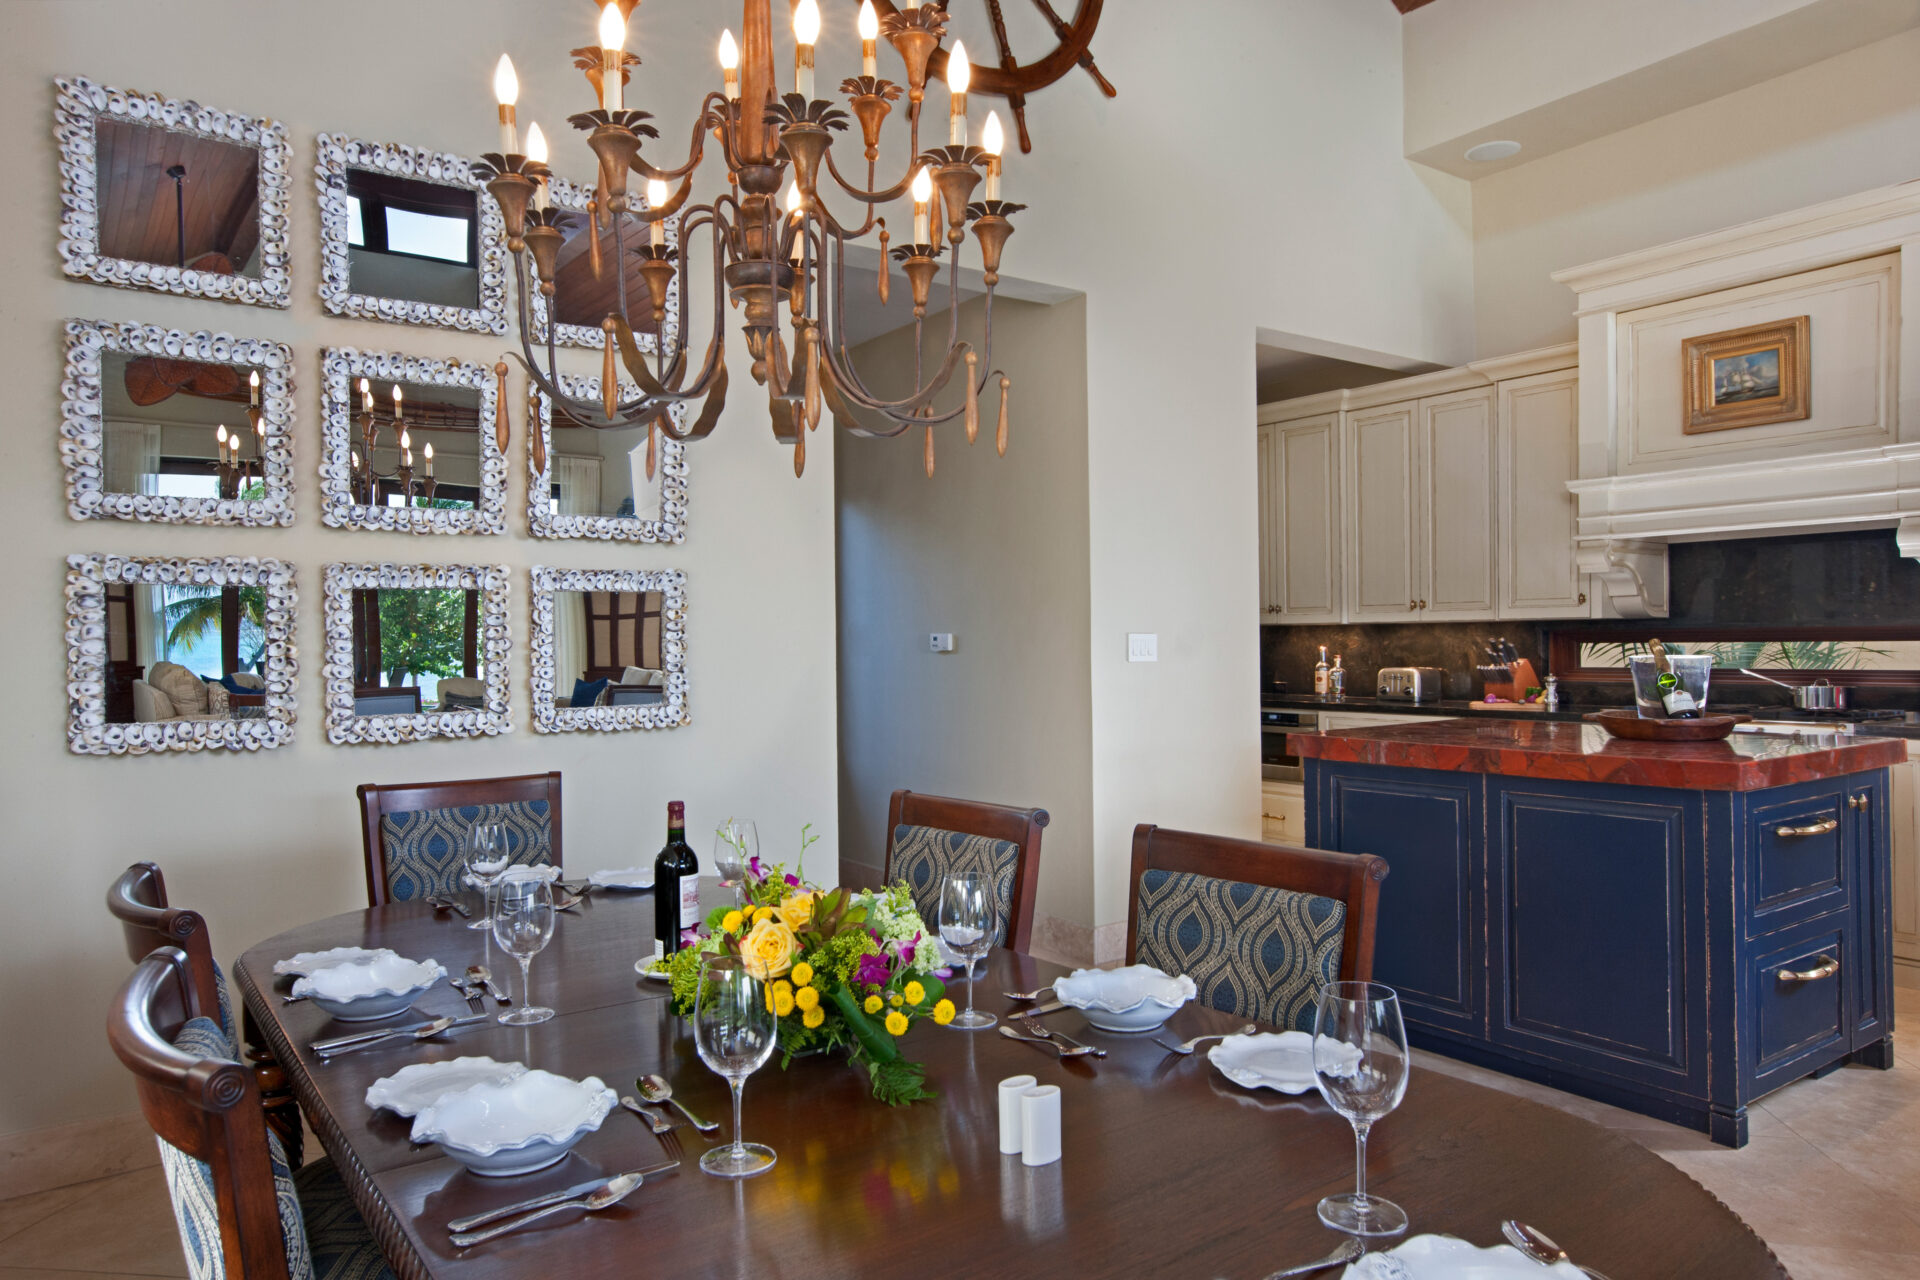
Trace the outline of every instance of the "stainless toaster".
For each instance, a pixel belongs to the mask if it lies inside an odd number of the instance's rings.
[[[1383,698],[1402,698],[1418,702],[1442,699],[1444,687],[1444,671],[1436,667],[1381,667],[1377,679],[1378,695]]]

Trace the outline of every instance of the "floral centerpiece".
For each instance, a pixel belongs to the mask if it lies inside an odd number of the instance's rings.
[[[748,971],[767,984],[768,1001],[777,1018],[783,1070],[798,1055],[840,1051],[868,1072],[874,1097],[893,1106],[934,1097],[925,1084],[923,1066],[902,1057],[897,1041],[917,1022],[930,1017],[941,1026],[953,1020],[954,1006],[945,996],[936,948],[904,884],[881,890],[823,890],[777,864],[764,864],[755,856],[744,866],[742,906],[715,908],[668,965],[673,1001],[683,1015],[693,1011],[702,965],[711,955],[737,956]],[[801,868],[806,847],[818,839],[802,828]]]

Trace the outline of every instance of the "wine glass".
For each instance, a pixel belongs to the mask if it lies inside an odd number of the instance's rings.
[[[1369,982],[1343,981],[1326,984],[1319,992],[1312,1049],[1316,1085],[1329,1105],[1352,1123],[1356,1138],[1356,1191],[1322,1198],[1318,1206],[1319,1218],[1331,1228],[1357,1236],[1394,1236],[1407,1230],[1408,1216],[1397,1204],[1366,1193],[1366,1151],[1370,1128],[1400,1105],[1408,1081],[1410,1058],[1397,993],[1385,985]]]
[[[714,865],[723,886],[732,890],[736,904],[743,900],[742,877],[751,860],[758,857],[759,847],[756,823],[750,819],[729,819],[717,829],[713,853]]]
[[[768,988],[746,970],[736,957],[716,957],[703,962],[694,1013],[697,1052],[705,1064],[730,1082],[733,1102],[733,1141],[729,1147],[717,1147],[703,1154],[699,1165],[709,1174],[739,1179],[763,1172],[775,1165],[776,1153],[768,1146],[741,1142],[742,1091],[747,1077],[767,1062],[777,1042],[777,1020],[769,1001]]]
[[[994,1014],[976,1011],[973,1006],[974,992],[973,959],[985,956],[991,948],[994,905],[991,881],[977,871],[951,874],[943,886],[939,910],[939,925],[941,937],[948,947],[967,962],[967,1008],[952,1019],[949,1026],[965,1030],[976,1030],[994,1026],[998,1020]]]
[[[504,878],[495,885],[492,936],[505,952],[518,960],[523,976],[523,1001],[520,1007],[500,1014],[498,1020],[501,1024],[519,1026],[541,1023],[555,1016],[553,1009],[533,1005],[531,1001],[530,960],[547,946],[554,932],[556,915],[550,885],[546,880]]]
[[[490,929],[492,925],[491,890],[510,863],[507,834],[503,822],[475,822],[470,828],[464,865],[469,877],[481,889],[481,913],[466,926],[471,929]]]

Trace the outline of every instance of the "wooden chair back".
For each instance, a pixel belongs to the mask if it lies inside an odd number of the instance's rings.
[[[1019,852],[1011,899],[1005,945],[1020,954],[1029,950],[1041,855],[1042,832],[1051,820],[1046,809],[1021,808],[911,792],[903,789],[892,792],[885,838],[885,882],[893,883],[895,834],[901,825],[929,827],[1010,842],[1018,846]],[[935,920],[926,923],[937,928]]]
[[[159,948],[176,947],[187,955],[195,1016],[220,1017],[220,978],[212,952],[208,930],[203,917],[195,911],[170,907],[162,871],[154,862],[141,862],[131,865],[108,889],[106,900],[108,911],[121,922],[129,959],[137,963]]]
[[[1152,824],[1137,825],[1133,838],[1126,962],[1136,963],[1140,924],[1140,883],[1146,871],[1156,869],[1253,884],[1340,900],[1346,905],[1340,972],[1342,980],[1371,981],[1380,884],[1388,874],[1388,863],[1374,854],[1357,855],[1160,828]]]
[[[258,1280],[288,1280],[288,1262],[263,1112],[252,1069],[237,1063],[195,1058],[171,1043],[184,1024],[195,1015],[192,968],[187,954],[178,947],[162,947],[140,961],[112,1001],[107,1028],[110,1046],[134,1077],[142,1112],[155,1133],[168,1144],[208,1165],[214,1184],[221,1247],[227,1276]]]
[[[369,905],[382,906],[388,901],[386,856],[382,820],[387,815],[474,806],[515,804],[546,801],[549,815],[549,858],[554,867],[562,866],[561,772],[506,777],[406,784],[361,784],[356,792],[363,814],[363,836]]]

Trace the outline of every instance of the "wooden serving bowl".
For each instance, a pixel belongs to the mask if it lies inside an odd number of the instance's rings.
[[[1737,724],[1749,722],[1753,717],[1743,714],[1704,715],[1696,719],[1644,719],[1631,709],[1609,709],[1587,714],[1583,719],[1599,724],[1614,736],[1632,740],[1659,741],[1713,741],[1727,738]]]

